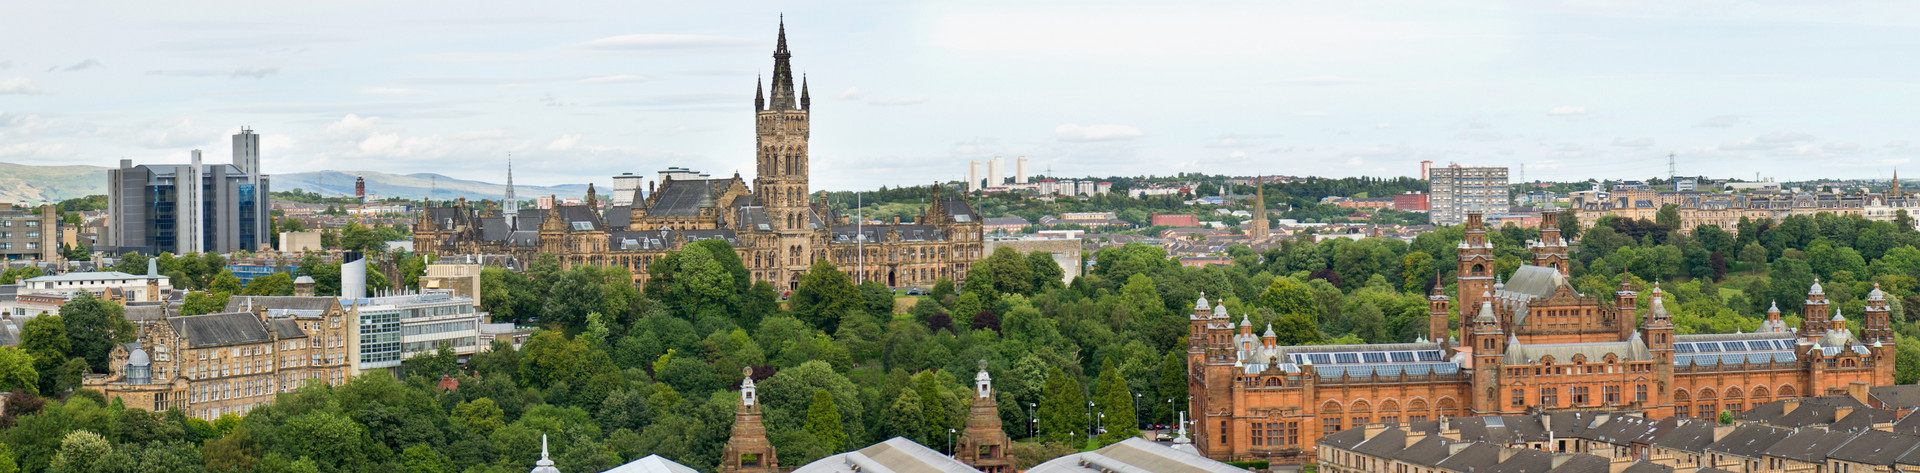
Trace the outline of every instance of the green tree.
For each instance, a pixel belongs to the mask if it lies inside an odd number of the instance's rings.
[[[21,470],[15,458],[15,456],[11,448],[5,444],[0,444],[0,473],[19,473]]]
[[[1185,402],[1187,398],[1187,361],[1183,353],[1176,350],[1168,350],[1161,361],[1156,396],[1153,400],[1155,407],[1154,422],[1171,425],[1176,421],[1177,410],[1184,410]]]
[[[650,278],[646,284],[646,295],[662,302],[678,315],[695,321],[737,313],[740,306],[740,295],[748,286],[738,285],[733,273],[706,245],[689,245],[681,250],[659,258],[649,267]],[[737,257],[729,247],[724,255],[732,255],[737,262]]]
[[[196,292],[188,293],[179,310],[182,315],[197,315],[213,313],[223,310],[230,298],[229,293],[225,292]]]
[[[950,392],[942,388],[942,383],[939,378],[942,373],[923,371],[913,376],[914,386],[922,403],[921,412],[926,424],[924,430],[927,440],[938,448],[949,441],[948,429],[958,426],[950,417],[952,413],[950,407],[958,401]]]
[[[841,318],[850,310],[864,310],[865,303],[847,274],[840,271],[827,259],[823,258],[816,261],[807,273],[801,276],[799,285],[792,295],[791,302],[795,316],[820,330],[830,333],[837,331]]]
[[[124,309],[119,304],[98,298],[89,293],[81,292],[61,307],[61,315],[65,320],[69,337],[72,341],[74,354],[86,359],[91,369],[96,372],[106,372],[109,354],[114,344],[132,341],[136,333],[134,326],[124,318]]]
[[[805,431],[817,440],[825,450],[834,452],[843,451],[847,437],[838,408],[835,404],[833,396],[825,389],[815,389],[813,396],[813,400],[808,409]]]
[[[432,447],[426,444],[417,444],[405,449],[401,455],[402,471],[406,473],[452,473],[456,471],[453,461],[445,455],[438,452]]]
[[[1066,273],[1055,260],[1055,255],[1050,252],[1036,251],[1027,254],[1027,261],[1033,278],[1032,287],[1038,292],[1049,289],[1063,288],[1065,283],[1062,279]]]
[[[1033,269],[1023,255],[1011,247],[1002,246],[998,248],[982,263],[990,269],[994,288],[997,292],[1011,294],[1032,294],[1034,278]]]
[[[912,389],[901,389],[899,395],[881,415],[882,437],[902,437],[923,444],[927,443],[926,421],[923,409],[923,403],[917,391]]]
[[[1095,401],[1100,414],[1101,428],[1105,430],[1099,435],[1099,442],[1103,445],[1115,443],[1138,435],[1138,425],[1136,415],[1136,399],[1130,391],[1126,382],[1115,365],[1114,359],[1110,357],[1104,363],[1099,379],[1098,393]]]
[[[19,347],[0,347],[0,391],[21,391],[38,394],[40,384],[40,377],[36,368],[37,363],[36,358]]]
[[[84,473],[92,471],[93,464],[114,450],[113,445],[101,435],[85,430],[76,430],[65,435],[61,441],[58,453],[53,456],[48,471],[59,473]]]
[[[293,285],[293,277],[287,273],[275,273],[257,277],[246,283],[244,289],[238,294],[249,296],[285,296],[292,295]]]
[[[1737,257],[1738,262],[1749,265],[1750,268],[1757,270],[1765,267],[1767,263],[1769,254],[1767,249],[1757,242],[1752,242],[1741,248]]]
[[[1056,366],[1049,370],[1043,395],[1040,399],[1037,416],[1039,420],[1040,435],[1049,442],[1070,443],[1077,443],[1076,435],[1085,435],[1091,428],[1086,409],[1088,408],[1085,394],[1078,381]]]
[[[1313,317],[1319,315],[1318,305],[1315,301],[1312,288],[1306,284],[1290,278],[1280,278],[1274,280],[1260,297],[1260,301],[1263,306],[1272,310],[1277,314],[1301,314]]]
[[[1401,285],[1402,290],[1410,292],[1423,292],[1438,274],[1434,267],[1434,258],[1425,252],[1417,251],[1410,251],[1402,258]]]

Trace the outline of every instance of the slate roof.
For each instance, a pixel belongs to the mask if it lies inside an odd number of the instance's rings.
[[[1610,473],[1610,463],[1607,459],[1588,454],[1574,454],[1554,459],[1560,463],[1547,472],[1552,473]]]
[[[1512,452],[1508,458],[1491,468],[1476,470],[1483,473],[1534,473],[1550,471],[1553,467],[1554,455],[1544,451],[1529,449],[1519,449]]]
[[[1846,442],[1857,434],[1853,432],[1838,432],[1815,428],[1794,430],[1790,435],[1769,447],[1762,453],[1766,456],[1779,457],[1808,463],[1824,463],[1828,453]]]
[[[1422,466],[1433,467],[1448,457],[1450,453],[1447,439],[1434,435],[1429,435],[1394,456],[1397,460]]]
[[[1390,427],[1367,439],[1351,450],[1357,453],[1385,458],[1390,457],[1406,448],[1406,432],[1396,427]]]
[[[647,213],[650,216],[672,217],[677,216],[699,216],[702,209],[717,207],[714,198],[717,188],[724,188],[731,180],[713,179],[700,179],[674,180],[670,179],[662,182],[656,190]],[[637,201],[636,206],[647,205]]]
[[[1028,473],[1062,473],[1144,472],[1161,473],[1244,473],[1246,470],[1192,453],[1180,451],[1145,439],[1133,437],[1094,451],[1077,453],[1053,459],[1027,470]]]
[[[943,207],[949,215],[955,217],[958,222],[976,222],[981,220],[978,215],[967,201],[961,200],[948,200],[941,203]]]
[[[299,326],[298,321],[290,319],[275,319],[270,321],[270,329],[276,334],[278,339],[306,338],[307,334]]]
[[[1754,459],[1760,458],[1765,450],[1791,434],[1790,430],[1755,424],[1744,424],[1738,427],[1721,439],[1707,446],[1705,450],[1709,452],[1714,452]]]
[[[1702,421],[1685,421],[1653,440],[1650,445],[1664,448],[1697,453],[1703,452],[1705,447],[1714,442],[1714,423]]]
[[[333,297],[317,296],[232,296],[222,312],[242,312],[251,307],[257,310],[262,308],[272,310],[325,311],[330,309],[338,304],[338,299]],[[251,305],[246,303],[251,300]]]
[[[1597,422],[1591,425],[1578,435],[1581,438],[1617,445],[1630,445],[1636,443],[1647,443],[1662,423],[1658,421],[1635,416],[1615,415],[1607,418],[1606,422]]]
[[[1342,430],[1323,436],[1318,443],[1342,449],[1351,450],[1355,448],[1365,440],[1364,428],[1360,427],[1353,427]]]
[[[1637,461],[1618,473],[1670,473],[1674,470],[1672,467],[1644,461]]]
[[[170,312],[175,312],[178,310],[171,310],[166,306],[159,304],[139,304],[126,306],[124,310],[124,316],[130,322],[137,324],[145,322],[155,322],[163,320],[168,316]]]
[[[1874,465],[1889,465],[1920,443],[1920,437],[1870,430],[1860,432],[1849,441],[1829,453],[1828,458]]]
[[[1882,407],[1891,408],[1903,408],[1920,407],[1920,385],[1893,385],[1889,386],[1875,386],[1869,388],[1870,397],[1880,403]]]
[[[1850,413],[1828,426],[1829,430],[1850,431],[1873,429],[1876,424],[1893,423],[1900,419],[1899,412],[1887,409],[1857,408]]]
[[[1486,443],[1473,443],[1438,464],[1437,468],[1452,471],[1483,471],[1500,463],[1501,447]]]
[[[200,348],[271,341],[271,336],[256,315],[247,313],[215,313],[202,315],[171,317],[166,320],[176,333],[186,339],[189,348]]]

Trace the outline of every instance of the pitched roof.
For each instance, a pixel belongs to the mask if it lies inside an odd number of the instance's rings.
[[[1534,473],[1550,471],[1553,467],[1554,459],[1554,454],[1543,451],[1531,449],[1516,449],[1503,461],[1491,468],[1477,470],[1484,473]]]
[[[1317,443],[1347,450],[1353,449],[1366,440],[1364,431],[1364,427],[1352,427],[1329,434],[1323,436]]]
[[[1762,453],[1766,456],[1779,457],[1808,463],[1824,463],[1829,452],[1843,444],[1855,436],[1856,432],[1839,432],[1816,428],[1796,429],[1787,437],[1769,447]]]
[[[1901,408],[1920,407],[1920,385],[1891,385],[1889,386],[1874,386],[1869,388],[1869,394],[1871,398],[1879,402],[1883,407],[1892,408]]]
[[[1610,473],[1610,462],[1606,459],[1592,454],[1564,454],[1555,456],[1553,460],[1559,463],[1548,472],[1550,473]]]
[[[1364,441],[1352,450],[1358,453],[1379,457],[1389,457],[1405,449],[1406,445],[1406,432],[1397,427],[1389,427],[1383,431]]]
[[[604,473],[699,473],[694,469],[660,456],[653,454],[638,460],[605,471]]]
[[[702,209],[717,207],[717,203],[714,198],[717,189],[729,184],[731,180],[715,179],[688,179],[682,180],[671,179],[661,182],[651,199],[651,207],[647,208],[647,215],[668,217],[675,216],[699,216]],[[636,208],[645,204],[636,202]]]
[[[338,305],[338,298],[322,296],[232,296],[223,311],[228,312],[242,312],[251,306],[254,310],[263,309],[275,310],[326,311]]]
[[[1649,462],[1643,460],[1641,461],[1636,461],[1619,473],[1670,473],[1674,470],[1672,467]]]
[[[791,473],[847,473],[860,472],[875,473],[888,471],[906,473],[980,473],[979,471],[953,458],[901,437],[896,437],[857,451],[843,453],[826,457],[796,469]]]
[[[173,317],[166,319],[175,332],[187,340],[189,348],[211,347],[271,341],[272,339],[265,326],[254,314],[237,312]]]
[[[1714,431],[1715,423],[1702,421],[1684,421],[1652,441],[1652,445],[1664,448],[1697,453],[1703,452],[1704,448],[1714,442]]]
[[[1450,452],[1449,441],[1442,437],[1435,435],[1430,435],[1392,456],[1396,460],[1427,467],[1432,467],[1449,457]]]
[[[1193,453],[1181,451],[1144,439],[1133,437],[1094,451],[1077,453],[1053,459],[1029,469],[1028,473],[1058,473],[1062,472],[1079,473],[1121,472],[1131,471],[1161,473],[1244,473],[1245,470]]]
[[[1738,427],[1721,439],[1706,447],[1705,451],[1722,453],[1747,458],[1759,458],[1764,450],[1791,434],[1789,430],[1756,424],[1743,424]]]
[[[1437,464],[1438,469],[1454,471],[1483,471],[1500,463],[1501,447],[1486,443],[1474,443]]]
[[[1844,444],[1829,453],[1828,458],[1874,465],[1889,465],[1920,443],[1920,437],[1873,430],[1866,430],[1861,432]]]

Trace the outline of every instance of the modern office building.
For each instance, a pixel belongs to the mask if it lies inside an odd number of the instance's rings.
[[[636,193],[640,190],[644,176],[634,174],[629,172],[613,176],[613,187],[612,206],[630,206]]]
[[[59,222],[52,205],[41,205],[37,213],[29,208],[8,203],[0,203],[0,259],[54,261],[59,258]]]
[[[133,165],[132,160],[122,160],[119,168],[109,170],[109,229],[106,245],[117,251],[134,251],[146,254],[253,251],[271,247],[270,184],[259,168],[258,136],[246,128],[234,136],[234,164],[207,164],[202,162],[200,150],[194,150],[189,164]]]
[[[1464,167],[1457,165],[1429,169],[1429,202],[1431,222],[1437,225],[1456,225],[1465,222],[1467,213],[1499,214],[1507,212],[1509,205],[1508,192],[1508,167]]]
[[[433,353],[442,345],[450,346],[456,354],[466,357],[485,349],[479,342],[479,326],[486,321],[486,313],[477,311],[473,299],[454,295],[449,291],[427,291],[423,293],[363,298],[342,298],[342,304],[348,306],[359,326],[357,369],[361,371],[399,366],[401,361],[421,353]]]

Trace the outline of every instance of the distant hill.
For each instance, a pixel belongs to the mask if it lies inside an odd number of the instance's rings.
[[[500,199],[504,191],[504,184],[458,179],[432,173],[397,175],[371,171],[320,171],[271,175],[273,189],[277,191],[289,191],[297,189],[330,197],[353,195],[356,176],[365,178],[368,192],[382,198],[397,197],[416,199],[424,197],[431,191],[435,200],[446,200],[464,197],[470,199]],[[581,197],[586,193],[587,184],[570,184],[555,186],[515,185],[516,198],[525,200],[550,195],[565,197]]]
[[[434,199],[499,199],[504,190],[504,185],[480,181],[465,180],[429,173],[398,175],[372,171],[320,171],[299,173],[271,174],[273,190],[288,191],[296,188],[329,196],[353,195],[355,177],[365,177],[369,193],[384,197],[422,198],[432,190]],[[38,204],[107,193],[107,168],[95,166],[37,166],[0,162],[0,202]],[[585,183],[553,186],[515,185],[516,196],[522,199],[532,199],[542,196],[581,197],[587,192]]]
[[[33,205],[45,202],[54,202],[91,195],[103,195],[107,193],[107,167],[75,165],[69,166],[38,166],[8,163],[0,163],[0,202],[27,204]]]

